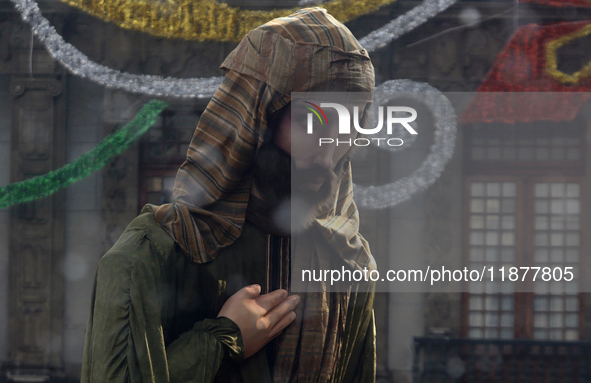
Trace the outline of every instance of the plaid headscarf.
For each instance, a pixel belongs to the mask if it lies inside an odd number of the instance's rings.
[[[212,98],[198,123],[184,163],[178,171],[173,192],[174,202],[153,208],[158,222],[198,264],[214,260],[220,249],[233,243],[241,234],[252,186],[251,171],[256,153],[262,144],[267,126],[267,117],[291,102],[291,92],[349,91],[374,92],[374,71],[368,54],[346,27],[321,8],[306,8],[298,11],[289,16],[275,19],[251,31],[220,66],[227,71],[223,82]],[[302,301],[298,307],[297,318],[280,337],[274,375],[275,382],[325,382],[340,381],[338,365],[350,293],[301,293]],[[335,265],[329,254],[336,253],[353,270],[374,269],[375,265],[367,243],[359,233],[359,217],[353,198],[350,162],[334,170],[340,178],[334,204],[312,223],[312,229],[319,233],[316,242],[292,243],[291,260],[301,268],[327,268]]]

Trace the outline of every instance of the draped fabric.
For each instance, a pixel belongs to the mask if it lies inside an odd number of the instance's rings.
[[[138,217],[133,220],[111,249],[99,260],[92,295],[91,311],[87,328],[81,377],[82,383],[271,383],[277,352],[276,339],[251,357],[243,360],[244,346],[240,329],[233,321],[217,315],[227,299],[245,285],[256,284],[263,286],[268,279],[266,264],[270,258],[275,262],[283,258],[281,253],[289,252],[289,237],[276,236],[267,232],[265,222],[251,222],[252,215],[248,215],[241,235],[234,244],[222,249],[219,256],[212,262],[197,264],[191,260],[157,222],[150,207],[146,206]],[[352,286],[338,365],[340,370],[331,381],[342,383],[367,383],[375,380],[375,327],[372,320],[373,294],[367,292],[365,285]],[[249,204],[249,212],[259,208]]]
[[[173,192],[174,203],[153,207],[156,219],[194,262],[205,263],[214,260],[221,249],[233,243],[241,235],[252,184],[250,172],[257,149],[261,146],[267,126],[267,117],[290,102],[292,92],[337,91],[374,92],[374,70],[367,53],[347,28],[321,8],[306,8],[288,16],[273,20],[251,31],[220,66],[227,71],[224,81],[211,100],[198,123],[184,163],[178,171]],[[278,340],[274,382],[331,382],[342,380],[347,366],[336,364],[342,352],[341,347],[347,340],[343,338],[350,293],[328,293],[328,286],[322,286],[321,292],[301,294],[302,301],[298,307],[297,318],[283,333]],[[375,264],[367,243],[359,233],[359,216],[353,200],[351,169],[349,160],[342,160],[335,170],[340,179],[336,186],[336,199],[329,209],[324,211],[313,221],[309,236],[292,239],[291,260],[300,268],[337,268],[344,264],[353,270],[374,269]]]

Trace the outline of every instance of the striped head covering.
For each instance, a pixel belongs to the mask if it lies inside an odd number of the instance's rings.
[[[291,92],[351,91],[374,92],[374,70],[367,52],[346,27],[321,8],[305,8],[285,17],[275,19],[249,32],[220,66],[226,70],[226,76],[199,120],[185,161],[178,171],[173,192],[174,203],[153,207],[157,220],[195,262],[202,263],[214,260],[220,249],[233,243],[241,234],[252,186],[251,170],[255,156],[264,139],[268,116],[291,102]],[[338,365],[350,293],[303,293],[297,318],[280,337],[274,375],[274,382],[337,382]],[[367,243],[359,233],[359,221],[357,209],[353,200],[351,169],[348,159],[334,169],[339,177],[334,205],[313,220],[312,227],[317,233],[312,241],[293,242],[291,258],[298,267],[307,269],[334,266],[334,253],[353,270],[374,269],[375,265]]]

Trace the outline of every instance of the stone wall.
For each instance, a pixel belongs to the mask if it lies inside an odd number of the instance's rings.
[[[9,248],[9,209],[0,209],[0,316],[0,360],[6,360],[7,356],[8,315],[7,311],[8,299],[8,270]],[[12,98],[10,94],[10,76],[6,75],[0,75],[0,165],[0,185],[5,185],[10,183],[10,160],[11,112]]]

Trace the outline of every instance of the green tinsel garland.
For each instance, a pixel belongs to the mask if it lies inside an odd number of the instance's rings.
[[[121,153],[150,128],[156,121],[161,112],[169,106],[165,101],[151,100],[143,107],[136,117],[121,129],[109,135],[92,150],[83,154],[75,161],[57,170],[52,171],[47,174],[16,183],[0,188],[0,208],[4,208],[12,205],[31,201],[54,193],[60,189],[68,186],[89,175],[102,167],[113,157]]]

